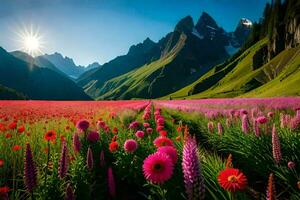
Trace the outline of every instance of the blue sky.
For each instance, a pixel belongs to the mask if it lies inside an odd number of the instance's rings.
[[[102,63],[106,62],[119,55],[126,54],[131,45],[141,42],[148,37],[155,41],[157,41],[166,34],[171,31],[179,20],[187,15],[191,15],[196,23],[202,12],[206,11],[216,20],[218,24],[228,31],[234,30],[240,18],[245,17],[253,21],[257,21],[261,16],[267,0],[159,0],[0,0],[0,45],[9,51],[12,51],[20,48],[20,43],[16,32],[21,32],[32,25],[34,30],[39,29],[39,33],[43,36],[44,45],[43,52],[48,53],[59,52],[66,56],[73,58],[76,64],[86,65],[95,61]]]

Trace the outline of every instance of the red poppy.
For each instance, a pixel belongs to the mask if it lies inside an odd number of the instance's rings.
[[[0,167],[3,167],[4,165],[4,160],[2,159],[0,159]]]
[[[15,129],[17,127],[17,123],[15,122],[11,122],[8,126],[9,129]]]
[[[178,128],[177,126],[177,131],[180,132],[182,131],[182,127],[180,125]]]
[[[60,139],[62,142],[66,140],[66,137],[64,135],[60,135]]]
[[[243,190],[246,188],[247,184],[247,179],[245,175],[238,169],[232,168],[227,168],[219,173],[218,177],[218,181],[222,188],[230,192],[235,192],[239,190]]]
[[[118,147],[119,147],[118,142],[114,141],[110,143],[109,148],[110,151],[113,152],[117,151]]]
[[[4,187],[0,187],[0,194],[4,194],[9,192],[10,188],[9,190],[9,187],[5,186]]]
[[[13,151],[17,151],[21,149],[21,146],[17,145],[14,145],[12,148]]]
[[[54,141],[56,139],[56,135],[55,131],[51,130],[47,131],[44,137],[45,140],[48,141]]]
[[[162,136],[166,137],[167,135],[167,131],[166,130],[163,130],[159,131],[159,134]]]
[[[10,138],[13,136],[9,133],[8,132],[5,136],[5,138],[9,139]]]
[[[24,126],[20,126],[18,129],[18,133],[21,133],[25,131],[25,127]]]
[[[117,134],[118,132],[118,128],[116,127],[114,127],[112,131],[112,133]]]

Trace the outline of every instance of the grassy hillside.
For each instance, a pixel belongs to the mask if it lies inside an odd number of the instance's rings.
[[[89,94],[92,94],[99,99],[122,99],[132,97],[138,98],[142,94],[147,92],[147,89],[153,80],[153,78],[159,75],[166,65],[173,61],[177,54],[184,45],[185,41],[185,37],[183,35],[180,40],[169,53],[164,56],[156,61],[152,62],[132,71],[112,79],[106,82],[102,88],[98,88],[93,86],[95,84],[91,84],[86,90]]]
[[[300,71],[299,67],[300,63],[300,47],[286,49],[260,68],[254,70],[253,63],[253,57],[257,51],[258,51],[266,45],[268,41],[267,39],[263,39],[251,47],[237,58],[225,66],[219,65],[212,69],[193,83],[172,94],[163,97],[163,99],[180,99],[184,98],[188,99],[205,98],[247,97],[260,97],[283,96],[300,95],[300,88],[296,86],[300,84]]]
[[[13,89],[0,85],[0,100],[23,100],[27,98],[21,93],[20,93]]]

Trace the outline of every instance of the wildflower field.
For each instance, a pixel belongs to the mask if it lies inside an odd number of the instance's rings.
[[[300,98],[272,98],[268,99],[230,99],[155,101],[140,100],[130,101],[69,102],[59,101],[0,101],[0,199],[47,199],[51,200],[96,199],[212,199],[220,200],[225,199],[266,199],[270,200],[281,199],[300,200]]]

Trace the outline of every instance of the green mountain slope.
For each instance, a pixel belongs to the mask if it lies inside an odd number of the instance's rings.
[[[22,94],[13,89],[0,85],[0,100],[23,100],[27,98]]]

